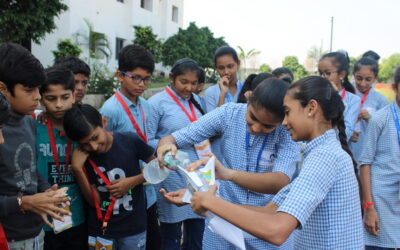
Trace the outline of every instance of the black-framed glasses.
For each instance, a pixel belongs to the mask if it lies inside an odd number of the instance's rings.
[[[326,78],[330,77],[332,74],[337,73],[339,72],[337,71],[322,71],[324,72],[319,72],[320,76]]]
[[[146,85],[150,83],[151,81],[151,76],[143,78],[141,76],[137,75],[132,75],[128,73],[121,71],[120,71],[123,75],[128,77],[132,79],[134,83],[139,84],[143,81],[144,84]]]

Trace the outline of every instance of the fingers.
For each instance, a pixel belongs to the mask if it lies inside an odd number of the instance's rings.
[[[189,171],[193,171],[200,167],[201,166],[203,166],[208,162],[209,158],[204,158],[188,165],[186,169]]]
[[[157,158],[159,162],[159,164],[162,168],[164,166],[163,163],[164,157],[166,153],[171,152],[171,154],[174,158],[176,155],[177,149],[176,145],[172,144],[167,144],[162,146],[157,149]]]
[[[213,193],[211,194],[215,195],[218,188],[216,185],[212,185],[209,190],[208,192]]]
[[[47,218],[47,214],[40,214],[40,216],[43,222],[45,222],[49,227],[53,228],[53,227],[52,223],[49,222]]]
[[[56,191],[58,187],[58,184],[54,184],[51,188],[51,190]]]

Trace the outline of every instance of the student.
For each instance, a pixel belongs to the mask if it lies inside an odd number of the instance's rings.
[[[348,142],[353,134],[360,109],[360,98],[354,94],[354,88],[348,80],[349,65],[349,61],[343,53],[339,52],[333,52],[323,55],[319,62],[318,67],[319,72],[321,76],[329,80],[333,86],[339,93],[342,99],[345,106],[344,116],[346,129],[346,134],[347,140]]]
[[[63,125],[68,137],[75,141],[79,142],[80,146],[73,151],[72,168],[84,196],[90,204],[88,215],[89,241],[90,249],[94,249],[93,245],[102,243],[103,247],[112,245],[112,249],[126,250],[128,249],[141,250],[145,249],[146,241],[146,212],[145,199],[142,185],[144,178],[139,165],[140,160],[148,162],[154,158],[153,151],[139,136],[131,132],[109,132],[103,128],[106,126],[106,119],[101,117],[100,113],[94,108],[86,104],[76,106],[65,113]]]
[[[42,230],[43,225],[42,220],[48,224],[47,215],[58,219],[62,219],[58,214],[69,214],[69,212],[56,206],[62,202],[68,202],[68,197],[56,197],[56,185],[51,188],[48,183],[37,173],[36,168],[35,124],[31,116],[38,104],[40,99],[39,88],[46,78],[43,67],[37,59],[28,51],[19,45],[8,43],[0,45],[0,93],[5,96],[10,106],[10,113],[7,121],[2,129],[3,140],[8,143],[0,145],[0,220],[6,235],[10,249],[43,249],[43,238],[44,234]]]
[[[39,173],[52,185],[57,184],[61,187],[68,187],[67,195],[72,199],[70,210],[72,214],[72,228],[58,233],[54,233],[52,228],[45,226],[45,242],[44,249],[87,249],[87,226],[85,223],[85,213],[84,200],[75,179],[70,166],[73,149],[77,145],[64,134],[63,122],[64,114],[74,105],[74,77],[71,71],[65,68],[58,68],[54,67],[46,70],[47,81],[40,87],[40,93],[42,97],[42,105],[46,108],[47,124],[41,124],[36,121],[36,134],[37,132],[36,145],[38,154],[37,161],[37,168]]]
[[[214,55],[215,66],[217,71],[221,78],[218,83],[206,89],[205,96],[207,108],[207,113],[222,105],[229,102],[237,102],[238,97],[242,87],[243,87],[243,83],[238,80],[237,73],[240,67],[240,61],[236,52],[234,49],[228,46],[224,46],[217,49]]]
[[[72,71],[74,75],[75,83],[74,96],[76,104],[81,103],[88,90],[88,83],[91,72],[90,66],[80,59],[74,56],[65,56],[67,57],[63,57],[56,60],[54,66],[57,67],[63,67],[68,69]]]
[[[249,94],[251,90],[251,84],[254,79],[257,75],[258,74],[249,74],[246,79],[240,92],[237,101],[237,103],[247,103],[249,96]]]
[[[294,78],[293,74],[291,70],[285,67],[281,67],[277,68],[273,71],[272,72],[273,75],[279,79],[283,80],[291,84]]]
[[[153,96],[148,100],[151,107],[151,115],[149,119],[148,133],[150,146],[156,147],[160,139],[169,134],[186,126],[201,117],[204,113],[197,95],[192,94],[197,87],[199,72],[199,66],[193,59],[185,58],[177,61],[172,68],[169,76],[171,84],[163,91]],[[177,207],[164,201],[161,195],[158,194],[157,201],[158,210],[161,229],[162,249],[170,250],[177,249],[181,249],[181,244],[182,232],[181,227],[183,223],[184,231],[184,243],[183,248],[196,250],[201,248],[201,242],[204,229],[204,219],[193,213],[189,207]],[[161,183],[156,185],[157,189],[163,188],[169,190],[174,190],[183,188],[186,184],[183,174],[179,172],[173,172]],[[184,152],[188,153],[191,161],[199,160],[193,144],[182,149]]]
[[[327,80],[316,76],[311,76],[294,83],[289,89],[284,99],[285,117],[283,124],[289,131],[294,141],[307,141],[307,145],[304,150],[304,158],[299,175],[294,181],[282,189],[268,205],[260,207],[245,207],[231,203],[215,196],[216,187],[214,186],[207,192],[196,192],[192,199],[192,208],[198,213],[203,213],[208,210],[259,238],[278,245],[283,243],[292,232],[296,230],[295,234],[294,249],[363,249],[361,213],[358,186],[350,151],[347,146],[345,137],[343,116],[344,106],[340,97]],[[254,178],[249,178],[248,173],[236,171],[235,179],[245,181],[249,185],[255,185]],[[335,127],[339,129],[340,143],[337,139]],[[224,170],[223,166],[219,166],[218,170]],[[265,189],[268,183],[264,183]]]
[[[251,98],[252,95],[257,86],[266,79],[274,77],[272,74],[266,72],[262,73],[261,73],[255,76],[250,83],[244,94],[245,101],[241,97],[244,88],[243,86],[242,91],[238,100],[238,103],[248,103]]]
[[[149,85],[154,68],[155,63],[153,57],[149,51],[142,47],[137,45],[128,45],[121,50],[118,59],[118,70],[116,74],[121,86],[102,106],[100,113],[107,118],[107,125],[106,129],[113,132],[132,132],[137,134],[144,142],[148,143],[147,130],[147,121],[150,114],[150,108],[148,102],[141,96]],[[144,188],[146,196],[147,206],[147,249],[160,249],[160,231],[157,219],[156,194],[153,186],[146,185]]]
[[[199,67],[199,77],[197,87],[194,92],[194,94],[198,95],[200,99],[200,103],[203,109],[204,110],[206,111],[207,110],[206,101],[204,96],[200,96],[200,95],[203,91],[205,85],[206,75],[204,69],[201,67]]]
[[[378,55],[375,51],[369,50],[365,52],[362,56],[362,58],[369,58],[376,61],[378,63],[380,58],[379,53]]]
[[[288,132],[281,124],[284,116],[283,99],[289,84],[279,79],[272,78],[264,81],[255,90],[249,104],[229,103],[213,111],[186,127],[160,140],[157,153],[160,161],[167,151],[175,152],[177,147],[184,148],[221,133],[224,150],[221,160],[228,168],[245,172],[250,176],[256,176],[254,183],[258,183],[261,189],[251,189],[247,182],[233,179],[229,181],[224,180],[220,182],[219,195],[224,199],[237,204],[257,206],[263,206],[272,200],[274,194],[289,183],[295,172],[300,152],[298,144],[292,141]],[[206,226],[203,241],[203,249],[236,249],[232,244],[215,234]],[[293,241],[289,239],[283,246],[278,247],[258,239],[245,239],[247,249],[291,249]],[[179,189],[175,187],[167,190],[172,191]]]
[[[3,144],[4,142],[4,138],[2,132],[2,130],[6,123],[8,119],[10,111],[9,110],[9,106],[7,101],[4,95],[0,93],[0,144]]]
[[[391,249],[400,248],[400,232],[397,227],[400,223],[399,198],[399,183],[400,141],[400,66],[395,71],[393,88],[396,92],[396,101],[376,112],[370,119],[365,135],[364,144],[359,163],[361,167],[360,175],[361,179],[362,195],[364,211],[364,221],[365,231],[364,236],[366,249],[370,250],[377,249]]]
[[[365,133],[369,120],[374,113],[382,108],[388,104],[385,97],[373,89],[372,86],[375,82],[379,71],[377,62],[375,60],[365,57],[356,62],[354,68],[353,72],[357,91],[356,90],[356,95],[360,97],[361,99],[359,106],[361,111],[358,116],[357,122],[352,136],[350,139],[350,147],[355,158],[358,162],[361,152],[362,148],[364,144]]]

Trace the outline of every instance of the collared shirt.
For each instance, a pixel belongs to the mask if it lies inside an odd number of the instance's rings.
[[[344,106],[345,104],[345,109],[343,114],[344,116],[344,120],[346,128],[345,133],[346,133],[347,141],[349,141],[353,133],[360,109],[360,103],[361,99],[357,96],[353,94],[350,92],[346,91],[346,94],[343,100]],[[339,95],[340,95],[342,91],[339,91]]]
[[[273,202],[279,206],[277,212],[284,212],[296,218],[299,223],[299,229],[295,231],[295,249],[364,249],[363,238],[362,233],[363,229],[360,204],[359,190],[352,161],[350,157],[342,148],[337,138],[334,130],[328,130],[322,135],[307,143],[303,153],[304,157],[301,170],[298,176],[293,182],[282,189],[275,197]]]
[[[218,84],[208,87],[205,91],[205,97],[207,109],[207,113],[217,108],[220,94],[220,88]],[[237,102],[237,100],[243,86],[243,83],[238,80],[236,84],[237,85],[237,89],[235,95],[232,97],[230,93],[227,93],[225,100],[225,103],[232,102]]]
[[[221,141],[224,152],[223,157],[220,159],[226,167],[238,170],[257,173],[276,172],[282,172],[291,179],[296,170],[296,163],[299,159],[300,150],[298,144],[292,141],[289,134],[285,128],[281,125],[268,135],[259,164],[257,158],[267,134],[253,135],[249,135],[249,149],[246,148],[246,131],[248,130],[246,119],[247,104],[228,103],[209,113],[187,127],[173,133],[172,135],[175,139],[178,147],[185,147],[202,141],[218,134],[222,135]],[[220,185],[218,190],[219,194],[223,199],[234,203],[251,205],[256,206],[265,206],[274,196],[250,191],[230,181],[220,181]],[[218,236],[210,232],[206,226],[203,244],[203,249],[231,249],[232,245]],[[248,239],[245,244],[252,249],[269,249],[273,245],[258,239]],[[283,247],[275,249],[285,249],[284,245]]]
[[[386,99],[383,95],[371,88],[366,98],[361,110],[367,110],[369,114],[371,119],[375,112],[385,107],[388,103]],[[365,134],[366,129],[369,122],[364,119],[354,125],[356,126],[355,131],[359,131],[360,133],[358,137],[358,142],[350,142],[349,145],[355,159],[358,161],[360,157],[362,148],[364,144]],[[358,91],[357,90],[356,95],[362,99],[364,94]]]
[[[371,165],[370,171],[371,175],[371,189],[373,202],[378,214],[380,227],[379,236],[371,236],[368,232],[364,231],[365,241],[366,245],[377,246],[388,248],[398,248],[400,245],[400,231],[398,226],[400,225],[400,147],[398,139],[397,132],[390,106],[395,105],[395,110],[400,118],[400,108],[395,102],[393,104],[388,105],[375,113],[369,122],[365,135],[365,139],[359,163],[361,165],[366,164]]]
[[[124,109],[114,94],[104,103],[100,110],[100,113],[107,118],[107,125],[106,129],[110,131],[117,132],[132,132],[137,133]],[[143,133],[147,128],[147,121],[143,120],[142,111],[142,107],[143,109],[145,118],[149,117],[150,113],[150,107],[148,103],[144,98],[140,97],[137,98],[137,103],[135,104],[122,94],[120,90],[117,90],[121,97],[125,102],[141,130]],[[145,185],[145,189],[147,208],[153,205],[156,201],[156,193],[153,186],[149,185]]]
[[[156,148],[160,139],[190,124],[191,122],[184,112],[171,97],[165,90],[151,97],[148,101],[151,108],[151,114],[148,119],[148,132],[149,144],[155,148]],[[159,220],[165,223],[174,223],[193,218],[203,218],[193,212],[190,206],[186,206],[178,207],[165,201],[163,197],[157,191],[157,204]],[[155,186],[157,190],[163,188],[169,191],[175,191],[179,189],[186,188],[186,180],[182,173],[177,171],[171,173],[166,180]],[[192,145],[181,146],[181,150],[189,154],[189,157],[192,162],[199,159],[192,143]],[[190,113],[189,100],[191,98],[183,99],[171,88],[169,89],[171,90],[189,113]],[[200,111],[195,106],[194,108],[197,119],[201,117]],[[194,97],[199,104],[200,102],[198,96],[194,94]]]

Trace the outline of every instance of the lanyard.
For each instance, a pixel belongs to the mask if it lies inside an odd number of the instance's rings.
[[[366,100],[367,96],[368,96],[371,89],[368,90],[364,93],[362,98],[361,101],[360,106],[360,110],[361,110]]]
[[[343,89],[341,94],[341,98],[343,101],[346,95],[346,91],[347,90]]]
[[[94,205],[95,205],[97,218],[101,221],[102,221],[102,224],[103,236],[108,225],[108,222],[111,216],[115,203],[117,199],[114,197],[112,197],[111,201],[107,208],[105,215],[103,216],[97,198],[97,196],[93,187],[92,185],[91,188],[91,192],[93,197]],[[104,181],[105,185],[112,185],[110,181],[109,180],[93,161],[89,158],[88,160],[90,164],[98,176]]]
[[[52,152],[53,158],[56,165],[57,173],[60,173],[61,167],[60,168],[59,155],[57,149],[55,138],[52,127],[51,121],[49,118],[47,122],[47,126],[48,136],[50,141],[50,145]],[[64,174],[66,174],[69,167],[70,160],[71,156],[72,144],[72,140],[68,138],[67,146],[65,154]],[[58,179],[60,185],[62,182],[60,176]]]
[[[147,143],[147,134],[145,128],[145,116],[143,108],[139,103],[138,105],[140,106],[141,110],[142,120],[144,129],[144,133],[143,133],[133,116],[125,101],[122,98],[118,92],[115,92],[115,96],[120,103],[124,110],[128,116],[131,122],[137,133],[141,138],[143,141]]]
[[[398,142],[400,147],[400,124],[399,120],[395,106],[396,105],[396,101],[394,101],[391,106],[391,109],[392,113],[396,128],[397,132]]]
[[[197,118],[195,112],[194,107],[191,101],[189,101],[189,105],[190,109],[192,115],[189,115],[188,111],[186,109],[178,99],[172,92],[169,88],[165,88],[166,91],[175,102],[182,110],[186,115],[189,118],[190,122],[193,122],[197,120]]]
[[[229,91],[228,92],[225,98],[226,100],[226,102],[233,102],[233,99]],[[244,84],[239,81],[238,85],[237,83],[238,87],[237,92],[241,93],[240,92],[241,90],[243,86],[243,85]]]
[[[267,134],[264,138],[262,145],[259,152],[258,152],[256,164],[257,164],[256,167],[258,167],[259,162],[261,158],[262,153],[264,150],[266,145],[267,139],[269,134]],[[246,149],[247,153],[249,152],[250,148],[250,135],[248,131],[246,129]]]

